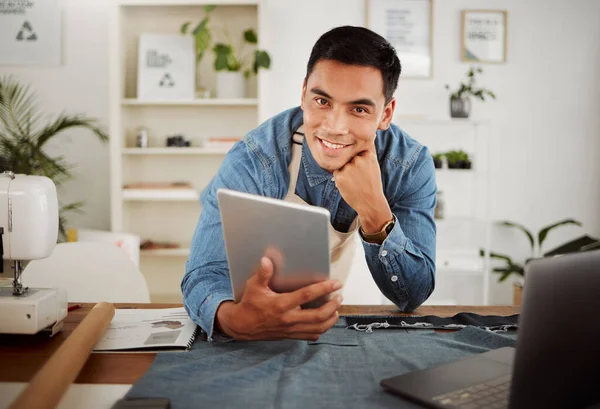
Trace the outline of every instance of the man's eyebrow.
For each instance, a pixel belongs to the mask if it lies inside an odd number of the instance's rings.
[[[349,105],[365,105],[375,107],[376,105],[375,101],[371,99],[367,98],[363,98],[349,102]],[[331,96],[321,89],[316,87],[311,89],[311,93],[313,93],[322,96],[326,98],[333,99]]]
[[[324,91],[319,88],[315,88],[317,87],[311,89],[311,93],[313,93],[322,96],[326,98],[333,99],[331,96]]]
[[[374,107],[376,106],[375,101],[372,100],[367,98],[363,98],[361,99],[360,99],[353,101],[350,102],[350,105],[365,105]]]

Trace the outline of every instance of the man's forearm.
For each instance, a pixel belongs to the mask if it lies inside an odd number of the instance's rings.
[[[435,266],[415,244],[404,234],[396,219],[396,223],[388,237],[381,245],[363,242],[367,263],[372,276],[382,293],[403,311],[412,311],[425,301],[433,290],[434,282]]]
[[[217,310],[221,304],[227,301],[233,301],[233,296],[230,281],[227,277],[218,272],[207,269],[197,269],[187,273],[181,283],[184,305],[192,320],[197,324],[207,333],[209,340],[212,340],[215,324]]]

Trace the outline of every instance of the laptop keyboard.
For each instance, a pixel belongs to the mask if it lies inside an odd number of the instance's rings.
[[[469,409],[485,408],[492,409],[503,409],[508,408],[508,404],[511,376],[507,375],[487,382],[434,397],[433,400],[439,404],[450,408]]]

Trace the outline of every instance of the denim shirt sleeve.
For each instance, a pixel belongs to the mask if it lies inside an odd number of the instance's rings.
[[[214,323],[217,309],[222,302],[234,300],[231,287],[219,209],[216,193],[218,188],[226,188],[266,196],[272,174],[269,168],[254,157],[255,153],[249,149],[245,140],[237,143],[226,156],[217,174],[203,192],[201,197],[202,211],[192,239],[190,257],[186,264],[186,271],[181,283],[184,306],[192,320],[206,332],[209,340],[213,339]]]
[[[394,198],[388,198],[395,220],[395,225],[388,236],[381,245],[369,243],[362,239],[367,264],[375,282],[383,294],[403,311],[412,311],[424,302],[432,293],[435,283],[436,226],[434,219],[434,211],[436,203],[436,191],[435,168],[427,148],[423,147],[414,163],[399,180],[392,179],[400,188]]]

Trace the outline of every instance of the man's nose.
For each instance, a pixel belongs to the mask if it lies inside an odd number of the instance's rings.
[[[326,132],[331,135],[343,135],[348,133],[348,124],[346,112],[343,108],[335,108],[330,110],[329,110],[323,123],[323,127]]]

